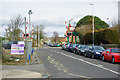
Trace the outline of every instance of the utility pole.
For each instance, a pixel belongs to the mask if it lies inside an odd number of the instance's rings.
[[[39,45],[39,24],[38,26],[38,47]]]
[[[94,3],[89,4],[93,6],[93,11],[92,9],[93,13],[92,18],[93,21],[92,21],[93,33],[93,47],[94,45]]]
[[[30,15],[33,13],[32,10],[29,10],[28,15],[29,13],[29,36],[30,34],[29,39],[31,38],[30,29]]]
[[[38,24],[37,26],[37,47],[38,45]]]
[[[85,44],[85,25],[83,23],[84,33],[84,46]]]
[[[26,40],[26,17],[24,17],[25,21],[25,42]]]

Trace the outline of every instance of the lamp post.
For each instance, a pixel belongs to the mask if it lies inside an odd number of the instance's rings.
[[[29,13],[29,34],[30,36],[28,37],[31,37],[30,30],[30,15],[33,13],[32,10],[29,10],[28,15]]]
[[[93,18],[92,21],[93,33],[93,47],[94,45],[94,4],[92,3],[89,4],[93,6],[93,10],[92,10],[93,12],[92,15],[93,13],[92,18]]]

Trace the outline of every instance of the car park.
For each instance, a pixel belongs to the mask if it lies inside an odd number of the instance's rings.
[[[95,58],[100,58],[102,55],[102,53],[105,49],[103,47],[99,46],[89,46],[87,49],[85,54],[83,55],[86,57],[90,57],[94,59]]]
[[[120,62],[120,48],[110,48],[106,49],[103,53],[102,51],[102,59],[103,61],[107,60],[108,61],[112,61],[112,63],[119,62]]]

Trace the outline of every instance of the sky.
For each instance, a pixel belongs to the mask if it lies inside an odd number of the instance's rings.
[[[71,19],[74,19],[71,21],[71,25],[74,26],[76,25],[74,23],[79,21],[82,18],[87,15],[93,15],[98,17],[109,24],[111,24],[112,19],[113,20],[117,20],[118,18],[118,2],[119,0],[84,0],[18,0],[0,0],[0,36],[4,36],[5,34],[5,29],[9,23],[11,18],[12,18],[18,15],[21,15],[22,18],[26,17],[28,23],[29,19],[28,11],[31,10],[32,10],[33,14],[31,14],[31,25],[35,25],[33,26],[40,25],[44,25],[45,27],[44,32],[45,32],[47,37],[49,37],[53,36],[53,32],[56,31],[59,33],[59,36],[63,37],[65,32],[66,32],[65,23],[66,20],[67,22]],[[22,29],[24,33],[24,26],[20,29]],[[94,4],[94,6],[89,4]]]

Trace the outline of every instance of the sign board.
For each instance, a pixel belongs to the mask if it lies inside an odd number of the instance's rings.
[[[24,44],[11,44],[11,54],[14,55],[23,55],[24,53]]]
[[[70,32],[71,31],[74,31],[75,29],[75,27],[69,27]]]

